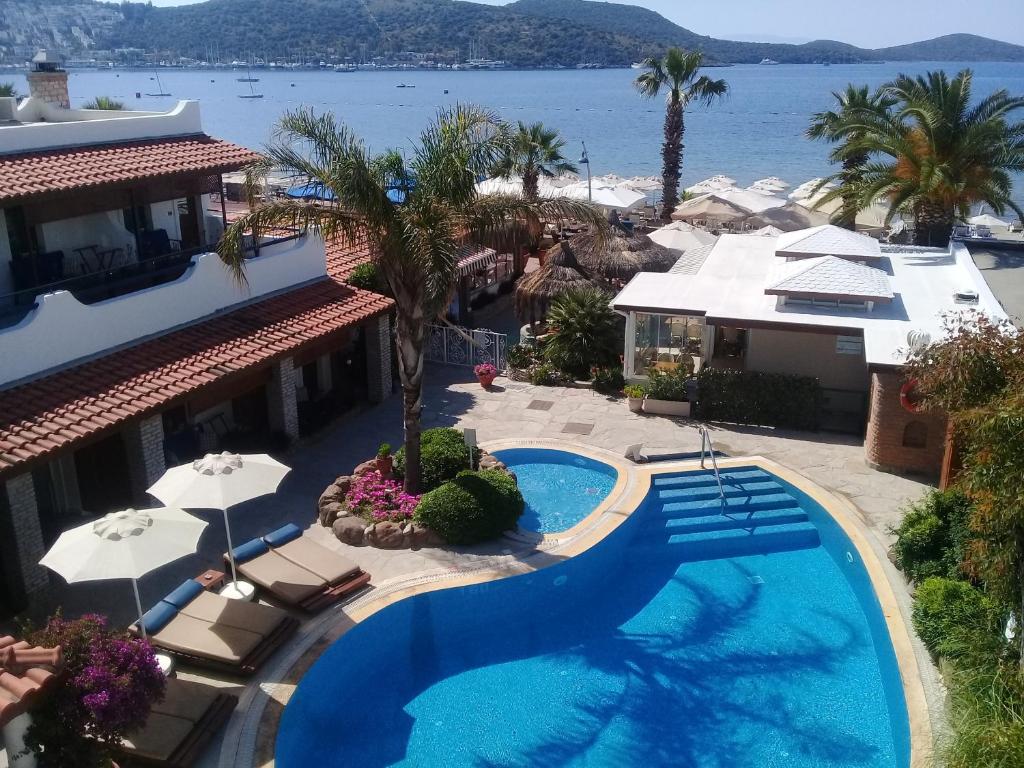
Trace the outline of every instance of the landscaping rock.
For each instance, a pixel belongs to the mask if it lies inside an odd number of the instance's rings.
[[[364,529],[364,521],[358,518],[351,516],[338,517],[333,523],[332,528],[333,533],[341,542],[355,546],[361,546],[366,545]]]
[[[405,537],[407,546],[413,549],[419,549],[425,547],[429,547],[440,546],[444,544],[444,540],[435,532],[430,528],[419,523],[409,523],[404,530]]]
[[[493,469],[503,465],[497,458],[489,454],[483,454],[479,461],[479,469]]]
[[[400,524],[395,522],[387,521],[374,524],[371,528],[371,531],[367,537],[369,543],[374,546],[384,549],[399,549],[405,547],[405,537]]]
[[[324,491],[319,498],[317,506],[321,508],[328,503],[339,503],[344,500],[345,494],[337,485],[331,484]]]
[[[370,459],[370,460],[363,462],[356,467],[353,472],[353,475],[358,476],[362,476],[376,470],[376,463],[375,459]]]
[[[331,527],[337,518],[348,516],[351,512],[343,503],[337,502],[331,502],[321,506],[319,513],[319,520],[320,524],[326,527]]]
[[[348,475],[343,475],[336,478],[333,484],[341,490],[343,496],[346,496],[351,489],[352,477]]]

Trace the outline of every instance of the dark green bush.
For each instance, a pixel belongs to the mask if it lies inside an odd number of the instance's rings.
[[[898,537],[893,549],[897,564],[912,581],[919,582],[934,576],[953,578],[963,578],[961,566],[970,534],[969,526],[970,502],[961,492],[953,490],[945,491],[933,490],[909,507],[900,525],[891,531]]]
[[[450,544],[469,545],[497,538],[505,531],[513,529],[524,508],[524,501],[514,479],[503,470],[461,471],[456,478],[423,495],[416,509],[414,518],[432,529]]]
[[[915,628],[925,645],[932,653],[952,660],[979,654],[985,649],[992,649],[998,637],[997,612],[991,601],[980,591],[967,582],[937,577],[927,579],[917,588],[912,615]]]
[[[430,491],[456,476],[459,472],[470,468],[469,448],[465,444],[463,433],[459,430],[451,428],[436,428],[425,430],[421,435],[421,448],[422,486],[424,491]],[[399,477],[404,477],[405,467],[405,451],[404,446],[394,456],[394,473]]]
[[[347,280],[349,284],[361,289],[368,290],[386,295],[390,294],[387,283],[376,264],[370,262],[366,262],[354,268]]]
[[[616,394],[622,391],[625,384],[623,372],[621,368],[598,368],[593,371],[592,385],[594,390],[600,393],[607,394]]]
[[[819,380],[813,377],[745,371],[740,371],[703,367],[698,375],[699,393],[699,417],[704,420],[805,430],[814,430],[818,428],[823,396]]]

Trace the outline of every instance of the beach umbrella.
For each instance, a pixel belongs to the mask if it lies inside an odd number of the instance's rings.
[[[732,188],[735,184],[735,180],[729,178],[724,176],[715,176],[703,180],[691,186],[686,188],[686,192],[696,195],[700,195]]]
[[[755,181],[752,186],[755,186],[769,188],[776,190],[782,190],[791,186],[790,184],[776,176],[772,176]]]
[[[821,191],[827,191],[835,188],[835,184],[831,182],[827,182],[822,186],[824,179],[819,177],[808,181],[796,187],[789,195],[789,200],[797,200],[807,198],[813,194],[821,185]]]
[[[715,197],[730,203],[750,213],[757,213],[775,207],[780,207],[786,203],[785,199],[769,193],[739,189],[728,189],[713,193]]]
[[[783,234],[784,231],[773,225],[768,225],[746,233],[745,234],[758,236],[771,237],[777,236]]]
[[[1009,227],[1009,223],[990,214],[985,213],[971,217],[966,221],[971,225],[982,226],[1005,228]]]
[[[514,301],[516,315],[521,322],[534,324],[543,320],[550,304],[554,299],[572,289],[580,287],[591,287],[595,284],[577,259],[575,251],[568,241],[563,241],[548,249],[540,267],[524,276],[517,282]]]
[[[791,202],[781,207],[772,208],[752,216],[747,220],[747,224],[756,227],[772,226],[784,232],[788,232],[820,226],[829,223],[829,216],[823,212],[814,211]]]
[[[226,589],[228,596],[250,598],[253,593],[253,586],[238,582],[231,540],[228,508],[254,498],[275,492],[290,468],[266,454],[236,454],[226,452],[219,454],[209,454],[193,462],[168,469],[160,479],[146,491],[166,505],[189,509],[194,508],[217,509],[223,511],[233,583]]]
[[[733,203],[726,200],[715,194],[707,194],[684,202],[677,206],[671,217],[674,220],[690,220],[697,219],[721,222],[729,222],[740,221],[751,215],[749,211],[744,209]]]
[[[194,553],[207,522],[174,508],[156,508],[143,510],[128,509],[108,514],[101,518],[64,532],[39,563],[59,574],[69,583],[114,579],[131,579],[143,637],[146,633],[141,621],[143,613],[137,580],[147,573],[175,560]]]
[[[579,182],[559,189],[559,195],[582,200],[590,200],[595,205],[611,210],[628,211],[646,202],[645,194],[622,185],[614,186],[592,183],[589,189],[586,182]]]
[[[635,190],[649,192],[663,190],[663,180],[657,177],[651,176],[638,176],[630,179],[623,183],[623,185]]]
[[[627,281],[640,272],[667,272],[678,259],[679,254],[655,242],[648,235],[628,233],[614,226],[610,232],[601,237],[588,233],[578,235],[570,239],[569,245],[586,274],[608,281]]]
[[[717,240],[716,236],[706,231],[694,227],[682,221],[676,221],[657,229],[649,234],[650,239],[657,244],[678,252],[683,252],[713,243]]]

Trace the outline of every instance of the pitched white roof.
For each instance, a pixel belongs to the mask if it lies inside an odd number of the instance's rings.
[[[669,274],[674,274],[693,275],[698,273],[706,260],[714,248],[715,243],[713,242],[703,246],[685,251],[683,254],[668,271]]]
[[[784,257],[792,256],[799,257],[834,256],[857,259],[876,259],[881,257],[881,249],[878,241],[870,237],[830,224],[814,227],[814,228],[785,233],[779,237],[776,246],[776,255]]]
[[[825,256],[786,264],[788,274],[765,289],[765,294],[799,297],[847,297],[880,302],[892,301],[893,294],[887,274],[882,270],[866,266],[833,256]]]

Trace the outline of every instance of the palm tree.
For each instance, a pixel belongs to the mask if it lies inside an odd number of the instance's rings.
[[[405,487],[411,493],[418,493],[421,483],[420,452],[420,423],[425,325],[442,315],[449,303],[456,279],[459,248],[469,242],[496,242],[527,225],[534,228],[540,218],[570,217],[601,228],[604,217],[588,203],[561,198],[532,201],[520,195],[479,195],[474,188],[477,175],[491,169],[508,148],[508,132],[493,114],[468,105],[440,110],[435,121],[422,132],[408,159],[394,149],[373,156],[349,128],[336,122],[330,113],[319,115],[305,109],[283,115],[261,161],[248,169],[247,177],[252,190],[272,167],[321,185],[328,201],[275,199],[251,211],[227,228],[219,247],[220,258],[244,281],[244,238],[248,231],[255,237],[277,226],[313,226],[326,241],[339,237],[351,242],[368,242],[396,305],[396,340],[403,397],[406,466]]]
[[[830,154],[830,161],[842,164],[842,171],[837,175],[842,206],[833,218],[833,222],[854,231],[859,207],[857,200],[857,186],[862,176],[862,170],[870,159],[867,152],[856,149],[856,145],[863,137],[863,131],[856,128],[865,122],[864,118],[883,117],[895,102],[882,88],[870,93],[867,86],[858,87],[851,84],[843,91],[834,91],[832,95],[837,103],[834,109],[815,114],[806,132],[808,139],[820,140],[839,145]]]
[[[1012,174],[1024,171],[1024,123],[1010,123],[1011,114],[1024,107],[1024,99],[998,90],[974,105],[972,98],[972,71],[964,70],[951,79],[942,70],[914,78],[902,75],[883,87],[887,95],[896,101],[890,114],[861,113],[847,128],[861,137],[836,151],[843,162],[849,156],[866,155],[871,159],[863,165],[860,179],[854,186],[858,207],[865,208],[881,196],[889,201],[888,219],[903,211],[914,217],[916,244],[947,246],[955,220],[967,218],[973,205],[986,202],[998,215],[1011,208],[1024,224],[1024,213],[1012,199]]]
[[[118,101],[106,96],[97,96],[91,101],[83,105],[83,109],[98,110],[108,110],[115,111],[124,110],[125,106],[123,102]]]
[[[654,98],[664,89],[668,90],[662,154],[663,168],[662,218],[668,222],[679,201],[678,189],[682,166],[685,109],[690,103],[698,102],[708,106],[728,93],[728,84],[723,80],[714,80],[699,74],[703,61],[703,54],[698,51],[687,51],[673,47],[668,50],[663,59],[649,58],[642,63],[646,71],[635,79],[634,86],[645,98]]]
[[[522,176],[523,194],[534,201],[538,198],[538,183],[541,176],[549,177],[578,170],[560,153],[566,143],[556,130],[545,128],[541,121],[527,125],[520,121],[511,138],[511,143],[501,158],[496,168],[498,175],[507,178],[514,175]]]

